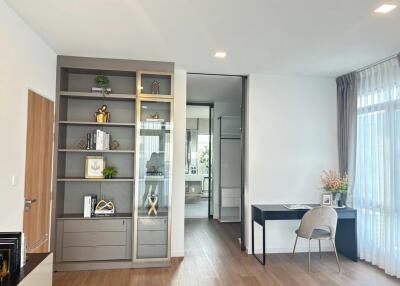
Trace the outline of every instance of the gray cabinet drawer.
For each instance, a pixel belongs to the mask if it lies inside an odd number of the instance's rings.
[[[167,256],[167,245],[138,245],[138,250],[137,248],[138,254],[138,258],[166,258]]]
[[[153,217],[149,218],[139,218],[138,221],[138,230],[167,230],[168,226],[168,218],[164,217],[160,218],[156,217]]]
[[[149,231],[139,230],[138,233],[138,243],[139,245],[158,244],[167,244],[167,232],[166,230],[162,231]]]
[[[101,260],[109,260],[128,259],[126,250],[126,246],[103,246],[99,247],[63,247],[63,261],[80,261]]]
[[[66,220],[64,223],[64,232],[81,232],[102,231],[126,231],[127,220],[123,219],[94,219],[92,220]]]
[[[127,243],[127,232],[80,232],[82,233],[74,232],[66,232],[63,236],[63,247],[80,246],[125,246]]]

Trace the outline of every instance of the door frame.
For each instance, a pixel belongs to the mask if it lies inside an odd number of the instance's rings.
[[[208,197],[208,218],[211,219],[213,218],[213,211],[211,214],[211,188],[213,192],[214,191],[211,183],[212,181],[212,161],[213,157],[212,146],[213,124],[212,120],[213,118],[213,112],[214,104],[212,103],[200,103],[188,102],[187,101],[186,106],[190,105],[193,106],[200,106],[209,107],[209,161],[208,174],[209,172],[208,179],[208,184],[209,188]]]
[[[28,213],[35,202],[35,206],[41,202],[41,198],[49,199],[46,204],[43,208],[47,206],[47,217],[43,218],[44,217],[38,218],[41,220],[46,219],[44,225],[46,229],[46,233],[43,240],[38,245],[28,245],[28,248],[35,247],[32,249],[27,249],[32,252],[39,253],[48,252],[51,246],[51,241],[50,234],[52,227],[52,192],[53,188],[52,176],[53,160],[54,134],[55,104],[54,100],[50,99],[31,89],[28,89],[27,112],[26,139],[25,169],[24,200],[23,230],[25,234],[31,234],[26,227],[28,227],[27,222],[30,218]],[[30,132],[34,132],[34,126],[30,126],[32,118],[30,118],[32,112],[36,114],[40,114],[40,120],[45,119],[46,123],[49,123],[51,130],[51,134],[46,134],[46,137],[41,137],[48,141],[39,143],[50,143],[50,149],[48,150],[50,158],[49,158],[48,173],[46,177],[49,181],[45,180],[40,192],[39,193],[40,197],[32,197],[29,191],[38,186],[34,184],[32,185],[28,177],[32,175],[32,154],[29,150],[32,145],[38,145],[34,142],[30,142],[36,137]],[[48,147],[44,144],[35,147],[37,148]],[[35,109],[35,103],[40,105],[39,110]],[[46,173],[46,168],[43,168],[41,173]],[[48,115],[43,119],[43,114]],[[46,121],[50,118],[50,122]],[[29,238],[26,242],[29,243]],[[29,198],[27,195],[29,192]]]
[[[242,251],[246,251],[246,224],[245,215],[246,211],[245,198],[245,191],[246,169],[246,126],[247,122],[246,119],[247,115],[248,85],[248,75],[229,74],[207,73],[192,72],[188,72],[187,75],[207,75],[216,76],[239,77],[242,79],[241,102],[241,138],[240,142],[241,148],[241,201],[241,233],[240,246]],[[201,103],[193,103],[199,105],[203,103]]]

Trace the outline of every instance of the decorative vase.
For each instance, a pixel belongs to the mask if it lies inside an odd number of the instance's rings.
[[[336,193],[334,196],[334,205],[339,206],[337,207],[341,207],[345,206],[346,200],[346,194],[344,193]]]
[[[333,205],[335,206],[339,206],[339,202],[341,197],[341,194],[337,192],[335,193],[333,193]]]

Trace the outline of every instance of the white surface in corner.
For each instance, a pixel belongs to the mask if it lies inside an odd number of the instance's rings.
[[[180,257],[184,256],[184,239],[185,195],[185,146],[186,124],[186,83],[187,73],[183,70],[175,70],[174,120],[174,129],[173,138],[174,142],[173,151],[173,184],[171,192],[172,192],[172,222],[171,255],[174,257]]]
[[[321,198],[320,181],[320,174],[322,170],[337,169],[338,163],[337,155],[336,104],[336,86],[334,78],[279,76],[252,74],[249,78],[247,137],[246,147],[247,151],[246,162],[247,166],[246,195],[247,211],[246,215],[247,229],[247,249],[251,251],[251,204],[312,203],[319,203]],[[295,236],[294,231],[298,226],[300,221],[267,221],[266,226],[266,242],[267,252],[290,252],[293,247]],[[256,251],[262,248],[260,227],[256,227],[255,237],[256,243]],[[306,249],[306,241],[301,240],[298,246],[300,251]]]
[[[0,231],[22,231],[23,225],[23,214],[24,192],[26,133],[28,88],[52,100],[55,98],[56,70],[56,55],[16,14],[5,2],[0,0],[0,33],[1,37],[0,52],[0,120],[2,124],[0,140],[0,200],[1,204],[0,213]],[[12,176],[17,178],[13,187]]]

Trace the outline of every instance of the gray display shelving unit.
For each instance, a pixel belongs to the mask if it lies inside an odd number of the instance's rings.
[[[166,136],[172,129],[173,78],[174,63],[58,56],[56,112],[53,175],[51,250],[55,253],[55,262],[54,269],[59,271],[78,270],[168,266],[170,262],[170,236],[171,231],[170,206],[171,164],[172,136]],[[139,210],[148,208],[138,198],[142,180],[140,173],[146,174],[146,162],[148,153],[143,153],[142,127],[147,118],[140,118],[142,103],[148,101],[156,105],[168,104],[169,108],[167,121],[170,128],[157,137],[161,130],[151,130],[152,145],[156,140],[159,151],[153,146],[149,149],[153,152],[165,152],[166,145],[169,153],[164,156],[162,186],[158,192],[164,192],[158,215],[147,215]],[[113,201],[116,209],[116,216],[83,218],[83,195],[93,195]],[[117,167],[118,175],[112,179],[85,179],[84,174],[85,157],[94,155],[104,156],[107,165]],[[109,132],[112,138],[118,141],[120,145],[117,150],[91,150],[79,149],[78,144],[81,139],[85,139],[86,133],[99,129]],[[109,77],[112,93],[105,96],[90,92],[97,74]],[[112,120],[108,123],[96,123],[93,115],[102,104],[107,104]],[[151,84],[156,79],[160,84],[160,95],[151,93]],[[149,108],[149,117],[155,113]]]
[[[240,116],[220,116],[219,119],[220,134],[219,139],[219,196],[219,220],[221,223],[232,222],[241,222],[241,174],[241,132],[240,128],[241,124],[241,120]]]

